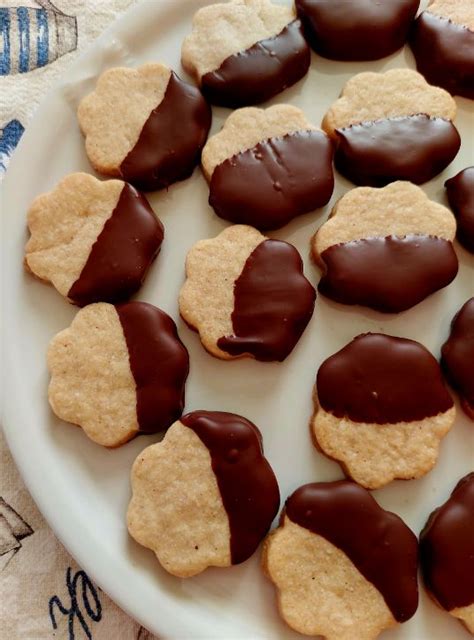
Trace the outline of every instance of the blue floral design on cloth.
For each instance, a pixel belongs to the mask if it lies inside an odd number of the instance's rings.
[[[24,131],[23,125],[18,120],[14,119],[5,125],[3,129],[0,129],[0,175],[6,171],[8,160],[16,147]]]

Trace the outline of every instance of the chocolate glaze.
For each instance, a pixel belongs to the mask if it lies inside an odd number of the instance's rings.
[[[459,481],[448,500],[440,507],[433,512],[420,536],[420,560],[424,581],[428,589],[443,608],[449,611],[455,608],[468,606],[474,604],[474,473],[470,473]]]
[[[461,142],[459,134],[451,121],[440,118],[433,118],[423,114],[389,118],[354,125],[336,130],[338,144],[335,156],[336,167],[340,173],[356,184],[369,186],[380,187],[397,180],[406,180],[419,184],[426,182],[443,170],[454,158],[458,152]]]
[[[304,38],[300,20],[293,20],[278,35],[258,42],[248,49],[230,56],[223,61],[219,68],[204,75],[201,80],[203,93],[211,103],[233,108],[264,102],[300,80],[307,73],[310,62],[310,50]]]
[[[320,293],[340,303],[362,305],[386,313],[398,313],[414,306],[436,291],[448,285],[456,276],[458,269],[458,260],[451,242],[437,237],[420,235],[409,235],[404,237],[390,236],[383,238],[369,238],[333,245],[321,253],[321,257],[326,267],[326,272],[321,279],[318,288]]]
[[[292,350],[301,336],[313,313],[316,295],[312,286],[303,274],[303,263],[297,250],[290,244],[276,240],[265,240],[252,252],[234,286],[234,309],[232,315],[234,335],[220,338],[217,344],[220,349],[235,356],[249,353],[261,361],[284,360]]]
[[[418,71],[423,74],[430,84],[443,87],[452,94],[474,99],[474,32],[466,27],[454,23],[446,18],[423,11],[413,25],[410,37],[410,44],[415,57]]]
[[[200,160],[201,151],[206,141],[212,118],[211,109],[197,88],[181,80],[176,74],[172,72],[162,101],[150,114],[135,145],[124,159],[120,167],[120,173],[123,179],[146,191],[164,188],[175,182],[189,177]]]
[[[457,237],[460,243],[469,251],[474,253],[474,166],[465,169],[452,178],[445,182],[449,203],[457,219]]]
[[[453,406],[453,401],[443,381],[439,364],[427,349],[415,341],[369,332],[355,338],[341,350],[324,361],[318,370],[316,386],[319,405],[326,411],[340,418],[346,417],[355,423],[389,424],[422,420],[445,412]]]
[[[337,60],[354,61],[374,60],[392,54],[403,46],[408,36],[409,29],[418,9],[419,0],[385,0],[381,2],[376,0],[353,0],[349,3],[339,0],[295,0],[298,15],[302,21],[307,39],[315,51],[324,57]]]
[[[417,572],[418,556],[418,548],[416,536],[398,516],[381,508],[369,492],[355,483],[347,481],[338,481],[325,483],[314,483],[305,485],[296,490],[286,501],[286,515],[293,522],[324,538],[345,553],[357,569],[381,594],[397,622],[404,622],[413,616],[418,606]]]
[[[242,563],[252,555],[266,534],[279,509],[280,499],[278,484],[272,469],[263,455],[262,438],[259,430],[254,424],[242,417],[231,413],[203,411],[195,411],[182,417],[180,422],[194,431],[209,450],[213,470],[229,520],[231,556],[232,564]]]
[[[79,277],[74,283],[68,293],[69,300],[81,306],[100,301],[115,303],[126,300],[139,289],[153,260],[159,252],[164,235],[164,229],[145,197],[129,185],[125,183],[115,208],[107,221],[93,246]]]
[[[209,202],[218,216],[235,223],[248,224],[262,230],[275,229],[286,224],[296,216],[313,210],[326,204],[330,199],[334,186],[334,179],[332,166],[333,150],[331,140],[321,131],[307,130],[264,140],[249,150],[236,154],[216,167],[212,175]]]
[[[128,349],[131,371],[136,385],[138,429],[144,433],[154,433],[165,429],[181,416],[184,407],[185,383],[189,370],[189,358],[188,353],[178,336],[175,323],[167,314],[150,304],[142,302],[129,302],[115,307],[122,327]]]
[[[474,297],[467,301],[453,319],[449,338],[442,347],[442,367],[450,383],[460,393],[462,407],[468,416],[474,420]]]

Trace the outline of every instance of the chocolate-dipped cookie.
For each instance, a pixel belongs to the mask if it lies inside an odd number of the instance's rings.
[[[404,622],[414,616],[418,603],[417,572],[417,538],[398,516],[381,508],[368,491],[350,481],[332,482],[307,484],[297,489],[287,500],[278,529],[270,534],[265,542],[262,562],[264,571],[277,588],[278,605],[281,616],[290,627],[303,634],[334,640],[374,640],[383,630]]]
[[[61,294],[72,302],[81,306],[95,302],[118,302],[126,300],[139,289],[152,262],[160,249],[164,234],[163,227],[146,199],[132,186],[119,180],[100,181],[84,172],[67,175],[51,192],[39,196],[34,200],[28,212],[28,225],[31,235],[25,247],[25,267],[39,278],[51,283]]]
[[[440,442],[450,429],[455,419],[455,410],[453,401],[444,383],[438,363],[427,349],[415,341],[381,334],[369,333],[358,336],[342,349],[324,361],[318,371],[314,394],[315,412],[311,425],[315,443],[325,454],[339,462],[348,476],[366,488],[373,489],[381,487],[396,479],[413,479],[425,475],[436,463]]]
[[[431,514],[425,527],[420,535],[420,561],[424,583],[428,591],[437,604],[451,615],[463,622],[469,631],[474,634],[474,473],[470,473],[459,481],[448,500]]]
[[[86,152],[93,167],[102,174],[121,178],[137,187],[146,191],[161,189],[190,176],[198,163],[211,123],[211,110],[201,93],[196,87],[180,79],[172,70],[161,64],[146,64],[136,69],[116,68],[107,70],[99,77],[95,90],[81,100],[78,110],[79,123],[85,138]]]
[[[262,230],[280,228],[298,215],[311,211],[326,204],[332,195],[334,180],[332,165],[333,151],[332,144],[327,135],[308,121],[301,110],[290,105],[276,105],[264,110],[252,107],[236,110],[227,119],[222,130],[207,141],[202,154],[202,167],[210,188],[209,202],[218,216],[235,223],[247,224]]]
[[[330,59],[346,61],[361,61],[378,59],[392,54],[403,46],[407,38],[410,27],[419,7],[419,0],[386,0],[382,2],[375,0],[352,0],[349,5],[346,0],[296,0],[297,15],[302,21],[307,39],[316,53]]]
[[[458,273],[458,261],[452,244],[456,230],[455,218],[446,207],[429,200],[422,189],[408,182],[395,182],[383,188],[360,187],[347,192],[336,204],[329,219],[319,228],[312,240],[312,256],[323,272],[318,289],[324,295],[340,303],[362,305],[386,313],[398,313],[414,306],[436,291],[448,285]]]
[[[263,453],[261,434],[255,425],[243,417],[230,413],[207,411],[195,411],[184,416],[172,425],[161,442],[148,447],[138,457],[133,465],[131,477],[133,493],[127,516],[129,533],[138,543],[153,550],[162,566],[170,573],[179,577],[188,577],[198,574],[210,566],[224,567],[243,562],[253,554],[264,537],[278,511],[280,498],[277,480]]]
[[[55,336],[50,343],[47,356],[51,379],[49,386],[49,401],[54,412],[59,418],[80,426],[89,438],[99,444],[109,447],[119,446],[140,433],[153,433],[166,429],[181,415],[184,407],[185,382],[189,371],[188,353],[178,336],[175,323],[167,314],[152,305],[142,302],[130,302],[116,306],[105,303],[92,304],[80,310],[69,327]]]
[[[199,333],[202,344],[212,355],[224,359],[247,356],[264,361],[283,361],[293,349],[301,336],[313,313],[316,294],[312,286],[303,274],[303,264],[297,249],[288,243],[267,238],[251,227],[243,225],[234,225],[226,229],[213,239],[199,241],[188,253],[186,261],[186,280],[179,295],[179,306],[181,315],[188,325]]]
[[[456,175],[445,182],[447,193],[449,203],[457,219],[457,239],[469,252],[474,253],[474,165],[463,170]]]
[[[204,94],[212,103],[233,108],[264,102],[298,81],[307,73],[310,62],[310,49],[304,38],[302,26],[293,7],[273,3],[268,0],[230,0],[230,2],[209,5],[198,10],[193,19],[192,32],[185,38],[182,48],[182,65],[196,79]]]
[[[357,185],[382,186],[397,180],[407,180],[417,184],[426,182],[442,171],[457,155],[461,142],[459,134],[453,123],[456,113],[456,104],[453,98],[443,89],[429,85],[420,73],[407,69],[393,69],[382,73],[365,72],[353,76],[346,84],[339,99],[334,103],[324,117],[322,127],[336,143],[335,164],[340,173]]]

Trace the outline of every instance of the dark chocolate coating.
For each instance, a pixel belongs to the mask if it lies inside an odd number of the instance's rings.
[[[297,250],[290,244],[276,240],[265,240],[252,252],[234,286],[234,309],[232,315],[234,335],[220,338],[217,344],[220,349],[234,356],[249,354],[262,361],[284,360],[293,349],[301,336],[313,313],[316,295],[315,290],[303,274],[303,263]]]
[[[389,118],[354,125],[336,130],[338,141],[335,157],[335,165],[339,172],[357,185],[380,187],[397,180],[407,180],[419,185],[430,180],[444,169],[457,155],[461,142],[459,133],[451,121],[440,118],[433,118],[423,114]]]
[[[318,288],[320,293],[342,304],[356,304],[366,306],[384,313],[398,313],[414,306],[436,291],[448,285],[456,276],[458,269],[458,260],[451,242],[437,237],[420,235],[409,235],[404,237],[390,236],[383,238],[369,238],[333,245],[322,252],[321,257],[326,267],[326,273],[322,276]]]
[[[302,20],[307,40],[318,54],[334,60],[353,61],[375,60],[390,55],[402,47],[407,39],[410,27],[418,9],[419,0],[353,0],[349,3],[345,0],[296,0],[296,6],[299,18]]]
[[[213,104],[234,108],[264,102],[297,82],[307,73],[310,63],[310,49],[304,38],[300,20],[293,20],[278,35],[258,42],[248,49],[230,56],[223,61],[219,68],[204,75],[201,80],[203,94]]]
[[[189,177],[200,160],[201,151],[206,141],[212,118],[211,110],[201,93],[196,87],[181,80],[176,74],[172,72],[162,101],[150,114],[143,127],[137,142],[122,162],[120,169],[121,178],[146,191],[157,190]]]
[[[194,431],[209,450],[212,467],[229,521],[231,556],[232,564],[237,564],[245,561],[253,554],[268,531],[274,518],[278,512],[280,501],[278,483],[271,467],[263,454],[261,433],[255,425],[241,416],[225,412],[195,411],[182,417],[180,422]]]
[[[449,203],[457,219],[457,239],[469,252],[474,253],[474,166],[465,169],[452,178],[446,181],[445,184]]]
[[[410,37],[410,44],[415,57],[418,71],[423,74],[430,84],[443,87],[452,94],[474,99],[474,32],[466,27],[454,23],[446,18],[423,11],[414,23]]]
[[[74,283],[68,293],[69,299],[80,306],[100,301],[114,303],[124,301],[139,289],[143,282],[149,267],[159,251],[164,237],[164,229],[145,197],[129,185],[125,183],[115,208],[92,247],[91,251],[78,279]]]
[[[433,512],[420,536],[420,562],[424,581],[427,588],[443,608],[448,611],[455,608],[468,606],[474,604],[474,473],[470,473],[459,481],[448,500],[440,507]]]
[[[307,130],[264,140],[249,150],[236,154],[216,167],[211,177],[209,203],[220,217],[235,223],[247,224],[262,230],[275,229],[286,224],[295,217],[321,207],[329,201],[334,187],[334,179],[332,166],[333,150],[331,140],[321,131]]]
[[[184,407],[185,385],[189,370],[189,355],[178,335],[175,323],[167,314],[150,304],[142,302],[129,302],[115,307],[122,327],[128,350],[131,371],[136,385],[137,407],[136,406],[139,430],[144,433],[153,433],[166,429],[181,416]]]
[[[453,401],[444,383],[438,362],[424,346],[412,340],[374,333],[359,335],[342,349],[324,361],[320,367],[317,376],[316,388],[319,405],[327,412],[339,418],[347,418],[354,422],[376,424],[390,424],[423,420],[448,411],[453,405]]]
[[[449,338],[442,347],[442,357],[441,364],[448,380],[454,389],[459,393],[463,409],[470,418],[474,421],[474,297],[467,301],[453,319]]]
[[[417,569],[418,559],[418,546],[416,536],[398,516],[381,508],[369,492],[355,483],[347,481],[307,484],[296,490],[286,501],[286,515],[293,522],[322,537],[345,553],[356,568],[381,594],[397,622],[404,622],[413,616],[418,605]],[[342,586],[350,589],[350,584]]]

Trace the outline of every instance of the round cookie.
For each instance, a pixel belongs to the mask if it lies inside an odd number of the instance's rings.
[[[450,336],[443,346],[441,363],[447,379],[460,396],[462,407],[467,416],[474,420],[474,297],[467,301],[455,316],[452,322]]]
[[[127,299],[140,288],[150,266],[160,249],[164,234],[163,226],[142,194],[129,184],[118,180],[100,181],[87,173],[75,173],[67,176],[50,192],[39,196],[34,200],[28,212],[28,225],[31,235],[25,247],[25,267],[39,278],[51,283],[61,294],[72,302],[81,306],[100,301],[109,302],[119,302]]]
[[[474,253],[474,166],[465,169],[452,178],[446,181],[445,184],[449,203],[457,219],[457,239],[469,252]]]
[[[383,486],[395,479],[414,479],[425,475],[436,463],[440,443],[453,424],[456,415],[453,401],[443,381],[438,363],[427,349],[415,341],[381,334],[369,333],[358,336],[342,349],[324,361],[318,371],[314,394],[315,410],[311,425],[315,443],[327,456],[339,462],[347,475],[366,488],[375,489]]]
[[[49,400],[54,413],[63,420],[79,425],[91,440],[108,447],[117,447],[140,433],[154,433],[167,428],[181,415],[184,407],[185,382],[189,371],[189,359],[187,351],[179,338],[174,321],[160,309],[143,302],[131,302],[115,306],[105,303],[92,304],[80,310],[69,327],[55,336],[49,344],[47,360],[51,378],[49,388]]]
[[[212,355],[224,359],[247,356],[264,361],[284,360],[293,349],[301,336],[313,313],[316,294],[312,286],[303,274],[303,263],[297,250],[288,243],[267,238],[250,226],[236,225],[227,228],[213,239],[199,241],[188,253],[186,261],[186,279],[179,296],[180,314],[189,326],[199,332],[202,344]]]
[[[427,9],[422,12],[416,20],[411,31],[410,42],[416,61],[418,71],[423,74],[430,83],[445,88],[452,94],[474,99],[474,3],[470,0],[430,0]]]
[[[214,104],[235,108],[264,102],[298,81],[307,73],[310,63],[310,49],[304,38],[301,22],[297,18],[294,7],[274,4],[268,0],[230,0],[230,2],[209,5],[198,10],[193,19],[192,31],[185,39],[182,46],[182,65],[197,81],[206,97]]]
[[[456,156],[461,142],[459,134],[453,123],[456,112],[456,102],[445,90],[429,85],[420,74],[409,69],[393,69],[382,73],[366,72],[355,75],[346,84],[339,99],[333,104],[324,117],[322,127],[337,144],[335,159],[336,167],[341,174],[358,185],[382,186],[397,180],[406,180],[419,184],[426,182],[442,171]]]
[[[210,566],[224,567],[243,562],[253,554],[264,537],[278,511],[280,500],[277,480],[263,453],[261,434],[255,425],[241,416],[225,412],[195,411],[184,416],[172,425],[161,442],[146,448],[135,461],[131,475],[133,495],[128,509],[127,520],[129,533],[138,543],[153,550],[162,566],[171,574],[183,578],[198,574]]]
[[[459,481],[448,500],[431,514],[425,527],[420,535],[420,561],[425,587],[437,604],[465,624],[468,630],[474,635],[474,473],[470,473]]]
[[[205,175],[210,184],[209,202],[218,216],[235,223],[248,224],[262,230],[279,228],[297,216],[323,206],[330,200],[334,186],[334,180],[332,164],[333,154],[332,144],[327,135],[309,122],[301,110],[290,105],[276,105],[265,110],[252,107],[237,110],[228,117],[221,131],[208,140],[203,150],[201,163]]]
[[[81,100],[78,110],[78,120],[85,138],[86,152],[93,167],[101,174],[122,178],[140,189],[147,191],[164,188],[191,175],[199,160],[211,123],[211,109],[197,88],[179,78],[172,70],[161,64],[146,64],[136,69],[124,68],[112,68],[101,74],[94,91]]]
[[[262,562],[264,571],[278,590],[277,598],[280,615],[291,628],[305,635],[318,636],[331,640],[373,640],[384,630],[406,621],[414,615],[418,604],[417,573],[417,538],[397,515],[382,509],[367,490],[349,481],[334,482],[307,484],[296,490],[287,500],[278,529],[270,534],[265,542]]]
[[[296,8],[299,17],[302,21],[307,39],[317,54],[330,59],[346,61],[362,61],[379,59],[394,53],[404,45],[412,22],[417,12],[421,0],[385,0],[378,2],[371,0],[352,0],[349,8],[346,0],[296,0]]]
[[[336,204],[329,219],[319,228],[312,240],[312,256],[323,272],[318,289],[320,293],[340,303],[363,305],[384,313],[397,313],[408,309],[451,282],[458,272],[458,261],[452,245],[456,230],[456,219],[446,207],[429,200],[422,189],[408,182],[395,182],[383,188],[360,187],[347,192]]]

